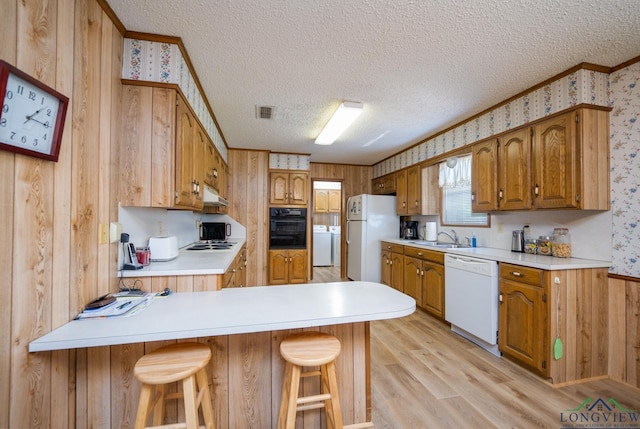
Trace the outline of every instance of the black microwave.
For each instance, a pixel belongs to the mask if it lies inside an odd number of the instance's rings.
[[[306,248],[306,242],[307,208],[270,208],[269,249],[301,249]]]

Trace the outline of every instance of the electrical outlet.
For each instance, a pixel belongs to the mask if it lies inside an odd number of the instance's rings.
[[[200,219],[196,219],[195,224],[196,229],[199,230],[201,225],[201,221]]]
[[[109,229],[108,224],[99,224],[99,244],[108,244],[109,242]]]
[[[162,221],[158,221],[157,224],[157,230],[158,236],[162,236],[164,235],[163,228],[163,223]]]

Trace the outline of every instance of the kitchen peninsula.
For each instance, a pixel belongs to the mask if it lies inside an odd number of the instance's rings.
[[[275,427],[284,366],[279,354],[279,344],[288,334],[301,329],[316,329],[336,335],[341,342],[342,350],[337,365],[341,399],[345,423],[368,421],[370,416],[369,321],[402,317],[415,312],[415,300],[384,285],[368,282],[337,282],[311,284],[227,289],[209,292],[178,293],[155,299],[149,307],[131,317],[107,319],[72,321],[30,343],[29,352],[78,348],[111,347],[111,387],[121,385],[126,395],[121,409],[113,410],[112,418],[120,420],[121,427],[127,426],[131,417],[126,410],[136,409],[138,385],[125,383],[132,378],[132,367],[143,354],[164,345],[167,341],[194,338],[211,346],[213,357],[210,372],[217,421],[228,420],[228,425],[220,423],[220,427]],[[109,363],[90,363],[91,371],[109,371]],[[320,418],[319,412],[305,418]],[[305,385],[312,389],[313,381],[308,380]]]

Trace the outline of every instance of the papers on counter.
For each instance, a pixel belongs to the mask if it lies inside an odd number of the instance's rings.
[[[79,314],[75,319],[77,320],[81,319],[96,318],[119,317],[129,316],[147,307],[151,302],[155,294],[151,293],[144,293],[146,294],[133,296],[128,294],[123,294],[123,296],[118,296],[121,294],[114,294],[116,300],[108,305],[95,309],[86,309]]]

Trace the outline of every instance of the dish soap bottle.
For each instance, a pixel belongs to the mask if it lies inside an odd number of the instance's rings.
[[[477,241],[475,232],[473,232],[472,235],[472,246],[474,249],[477,245]]]

